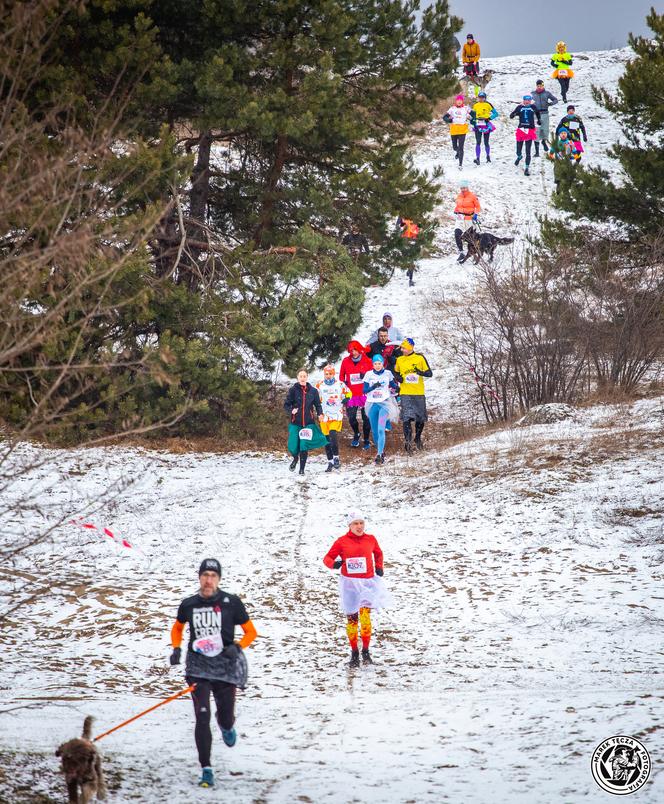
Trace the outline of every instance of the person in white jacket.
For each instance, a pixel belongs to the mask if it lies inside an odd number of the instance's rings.
[[[388,343],[400,344],[403,340],[403,336],[401,332],[393,323],[393,317],[391,313],[386,311],[383,315],[382,319],[383,325],[388,331]],[[371,334],[368,344],[378,340],[378,329]]]
[[[471,111],[470,107],[466,105],[463,95],[458,95],[455,100],[454,106],[449,109],[443,117],[444,121],[450,124],[450,133],[455,157],[459,163],[459,170],[462,170],[464,151],[465,139],[469,129],[469,123]]]

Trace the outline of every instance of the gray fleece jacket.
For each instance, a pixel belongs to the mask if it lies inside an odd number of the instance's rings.
[[[535,91],[532,92],[533,104],[536,109],[541,112],[545,112],[548,111],[549,107],[558,103],[558,99],[553,94],[546,90],[542,91],[544,92],[539,93]]]

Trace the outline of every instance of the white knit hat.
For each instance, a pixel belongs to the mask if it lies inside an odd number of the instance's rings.
[[[356,510],[354,511],[350,511],[347,515],[347,523],[350,528],[351,523],[358,520],[364,521],[364,516],[361,511]]]

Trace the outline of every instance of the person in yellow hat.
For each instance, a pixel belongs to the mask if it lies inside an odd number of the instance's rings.
[[[553,78],[557,79],[560,85],[562,99],[566,104],[567,100],[567,93],[569,90],[570,79],[575,75],[571,67],[573,62],[572,55],[568,52],[565,42],[559,41],[556,45],[556,50],[551,59],[551,64],[554,68],[552,75]]]
[[[421,437],[427,418],[424,378],[432,376],[432,371],[424,355],[414,351],[414,340],[410,338],[405,338],[401,345],[401,356],[397,358],[394,373],[395,378],[400,384],[399,392],[401,399],[401,413],[406,451],[410,453],[412,449],[412,422],[415,422],[415,445],[419,451],[423,448]]]

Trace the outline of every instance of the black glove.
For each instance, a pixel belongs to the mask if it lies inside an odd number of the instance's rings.
[[[415,368],[415,373],[420,376],[423,376],[425,373],[426,372],[418,368]]]
[[[241,649],[239,645],[235,643],[232,643],[224,648],[223,653],[224,656],[230,659],[236,659]]]
[[[378,577],[383,577],[384,573],[384,569],[382,568],[376,568],[375,571],[376,575],[380,576]]]
[[[584,136],[584,142],[587,142],[588,140],[587,136]]]
[[[177,646],[172,652],[169,661],[171,666],[179,665],[181,660],[181,648]]]
[[[372,385],[371,385],[369,390],[374,390],[379,387],[380,387],[381,383],[379,382],[377,382]]]
[[[333,565],[333,569],[336,569],[334,570],[340,569],[343,563],[344,562],[340,559],[336,559]]]

